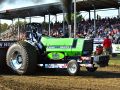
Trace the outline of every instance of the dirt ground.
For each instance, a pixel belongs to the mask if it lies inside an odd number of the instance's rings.
[[[98,68],[98,70],[96,72],[92,73],[87,72],[85,68],[81,68],[79,75],[75,76],[68,76],[66,71],[61,70],[53,71],[52,72],[48,70],[45,72],[40,72],[40,71],[34,75],[26,76],[21,76],[13,74],[8,72],[4,73],[0,73],[0,90],[120,90],[120,66],[107,66],[109,67],[102,68]]]

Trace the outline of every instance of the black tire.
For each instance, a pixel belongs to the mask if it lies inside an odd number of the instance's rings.
[[[97,67],[91,67],[93,68],[87,67],[86,68],[88,72],[95,72],[97,69]]]
[[[116,53],[112,53],[112,57],[117,57],[117,54]]]
[[[37,53],[35,47],[28,43],[24,41],[20,41],[22,42],[19,42],[15,44],[14,44],[8,49],[6,58],[6,62],[9,67],[18,74],[22,75],[23,74],[32,74],[36,71],[37,65]]]
[[[117,44],[120,44],[120,36],[117,40]]]
[[[67,69],[68,73],[68,74],[74,76],[72,75],[77,75],[80,70],[80,66],[78,64],[76,60],[70,60],[68,63]],[[72,69],[73,69],[73,70],[72,71]]]

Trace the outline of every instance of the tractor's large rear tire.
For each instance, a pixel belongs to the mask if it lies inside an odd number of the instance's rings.
[[[19,42],[15,44],[14,44],[8,49],[6,58],[6,62],[9,67],[16,73],[21,75],[24,74],[32,74],[36,71],[37,63],[37,53],[35,47],[28,43],[24,41],[20,41],[22,42]]]

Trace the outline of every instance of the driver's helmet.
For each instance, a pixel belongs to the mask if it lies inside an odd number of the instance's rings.
[[[25,28],[26,26],[26,31],[30,31],[34,33],[39,32],[37,33],[41,33],[42,29],[41,31],[42,27],[41,29],[41,24],[39,23],[30,23],[26,24]]]
[[[41,29],[41,24],[39,23],[29,23],[25,25],[26,35],[26,36],[28,39],[31,33],[34,34],[35,38],[37,35],[37,33],[41,34],[42,28]]]

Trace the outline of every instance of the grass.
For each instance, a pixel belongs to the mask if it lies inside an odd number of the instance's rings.
[[[120,60],[110,60],[109,63],[111,65],[120,65]]]
[[[118,56],[113,58],[112,56],[110,60],[109,62],[109,65],[120,65],[120,55],[118,55]]]

